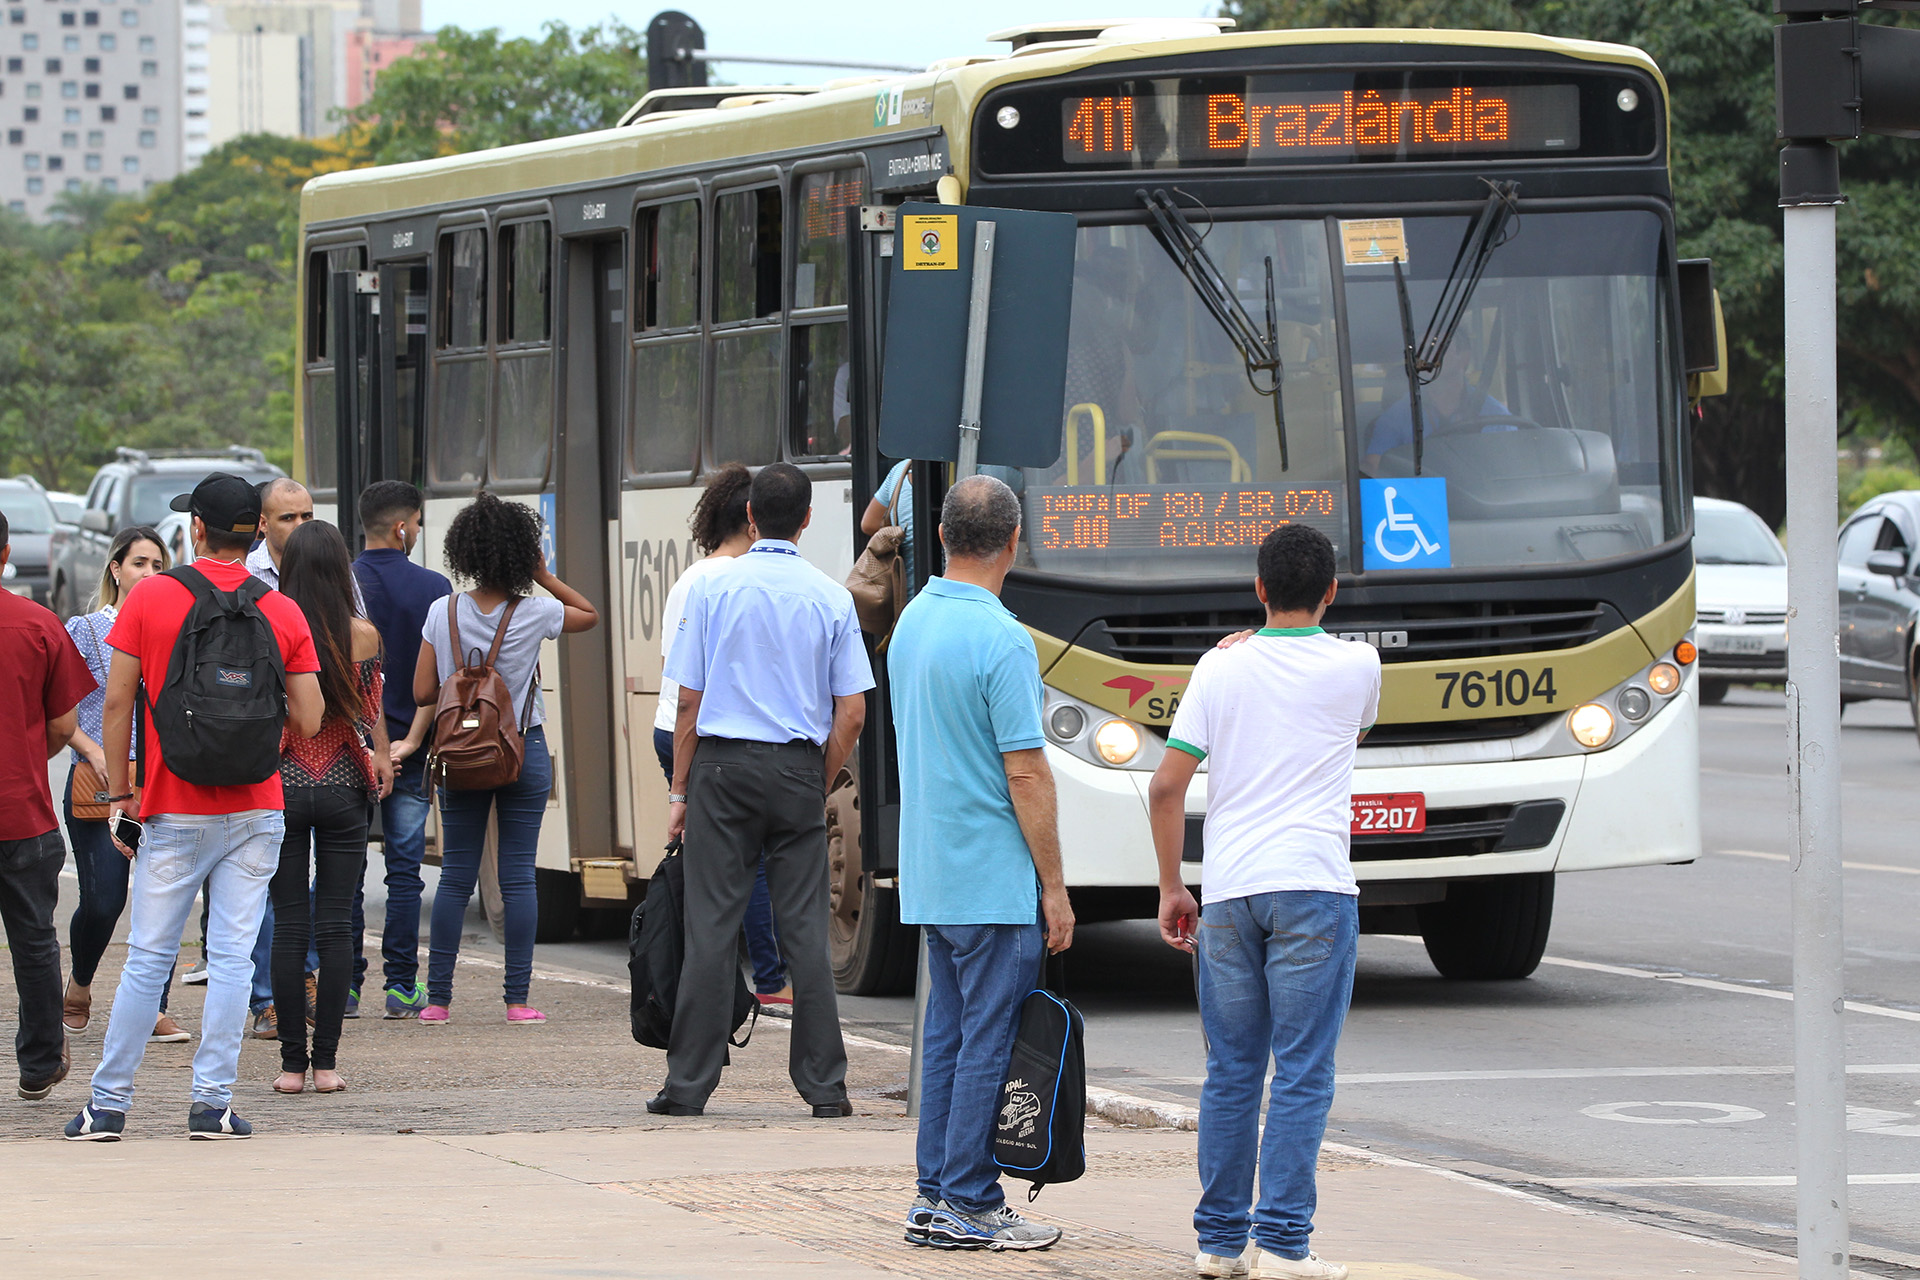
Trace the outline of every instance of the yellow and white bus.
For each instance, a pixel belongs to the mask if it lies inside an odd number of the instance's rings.
[[[302,197],[299,451],[305,481],[353,527],[350,496],[373,478],[409,478],[427,491],[426,562],[452,512],[481,487],[525,500],[546,515],[557,572],[597,601],[606,625],[555,644],[543,663],[557,781],[539,853],[543,937],[564,934],[580,908],[625,904],[664,843],[665,789],[651,749],[663,598],[692,557],[686,519],[711,466],[791,460],[813,475],[816,510],[802,553],[840,579],[862,545],[858,519],[890,464],[876,442],[894,207],[908,200],[1071,212],[1080,223],[1059,462],[1011,474],[1027,511],[1024,548],[1004,595],[1038,644],[1068,880],[1083,919],[1151,915],[1156,877],[1143,793],[1192,663],[1224,634],[1255,622],[1253,546],[1280,519],[1310,520],[1333,538],[1343,570],[1328,629],[1381,650],[1386,676],[1380,722],[1361,751],[1353,846],[1366,929],[1421,933],[1443,974],[1523,977],[1545,946],[1558,872],[1692,860],[1699,843],[1687,394],[1703,392],[1697,275],[1675,259],[1665,81],[1637,49],[1526,35],[1435,31],[1228,32],[1216,23],[1025,28],[1002,33],[1005,56],[941,61],[920,74],[804,89],[656,91],[608,131],[314,179]],[[882,663],[858,762],[832,797],[835,965],[845,991],[881,992],[910,982],[914,950],[893,898],[898,805]],[[913,473],[923,572],[947,467],[919,461]],[[1189,796],[1191,854],[1200,859],[1204,777]],[[1257,340],[1230,337],[1221,310],[1248,315]]]

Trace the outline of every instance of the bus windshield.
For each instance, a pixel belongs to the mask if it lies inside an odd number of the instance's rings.
[[[1445,553],[1405,567],[1500,568],[1590,562],[1650,549],[1681,535],[1686,523],[1678,447],[1678,375],[1664,289],[1668,268],[1661,220],[1650,211],[1621,210],[1518,215],[1488,262],[1441,365],[1420,388],[1423,439],[1417,475],[1402,323],[1392,261],[1400,255],[1416,335],[1427,327],[1470,220],[1469,216],[1375,219],[1362,224],[1319,219],[1194,222],[1249,313],[1264,316],[1266,259],[1273,260],[1290,465],[1283,471],[1272,404],[1250,386],[1239,355],[1144,225],[1081,228],[1059,461],[1015,476],[1026,504],[1026,567],[1044,572],[1114,580],[1216,580],[1250,575],[1258,541],[1281,519],[1313,523],[1332,538],[1343,571],[1393,571],[1396,561],[1350,545],[1350,512],[1392,481],[1439,480],[1445,487]],[[1341,337],[1345,338],[1353,401],[1343,396]],[[1348,431],[1353,433],[1359,488],[1348,482]]]

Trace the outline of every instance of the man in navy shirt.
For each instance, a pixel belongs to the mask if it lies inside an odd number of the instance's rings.
[[[426,1005],[426,991],[418,976],[419,915],[425,826],[429,805],[424,782],[426,736],[434,708],[414,706],[411,676],[417,659],[428,606],[453,591],[448,578],[412,563],[409,557],[421,534],[424,500],[419,488],[403,481],[387,480],[369,485],[360,497],[360,517],[367,548],[353,564],[368,616],[384,641],[386,679],[383,702],[395,774],[393,791],[381,804],[387,896],[383,944],[385,1019],[414,1019]]]

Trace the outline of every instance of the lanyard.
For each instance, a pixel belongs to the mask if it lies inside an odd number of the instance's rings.
[[[798,557],[798,551],[789,547],[773,546],[755,546],[748,549],[748,553],[772,553]]]

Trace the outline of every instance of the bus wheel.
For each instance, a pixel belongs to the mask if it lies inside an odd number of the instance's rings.
[[[862,869],[860,812],[856,782],[851,772],[843,769],[828,797],[826,818],[829,848],[831,955],[837,991],[851,995],[891,995],[911,990],[917,966],[917,931],[900,925],[897,891],[874,884]]]
[[[1444,978],[1466,980],[1510,980],[1528,977],[1537,969],[1545,949],[1551,922],[1554,893],[1554,874],[1549,872],[1523,875],[1495,876],[1451,881],[1445,901],[1417,907],[1422,936],[1431,961]]]
[[[1729,688],[1729,681],[1703,678],[1699,686],[1699,701],[1704,705],[1718,705],[1725,701]]]

